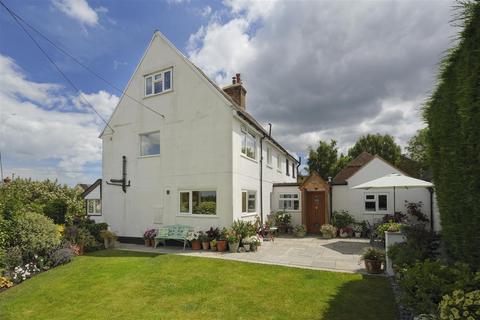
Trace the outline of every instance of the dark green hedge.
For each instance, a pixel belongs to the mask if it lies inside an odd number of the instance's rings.
[[[448,53],[441,66],[438,85],[431,98],[425,107],[425,117],[429,127],[428,141],[429,147],[428,151],[433,173],[442,225],[442,235],[450,257],[454,260],[464,261],[476,269],[480,269],[480,2],[471,2],[462,6],[460,17],[455,23],[463,23],[463,30],[460,34],[458,45]]]

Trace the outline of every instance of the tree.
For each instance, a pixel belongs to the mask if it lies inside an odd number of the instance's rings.
[[[401,147],[395,143],[393,136],[387,134],[383,135],[378,133],[376,134],[368,134],[359,138],[353,147],[348,150],[348,154],[352,159],[355,158],[363,152],[365,151],[373,155],[377,155],[390,162],[393,164],[397,164],[399,162],[401,155]]]
[[[309,148],[308,169],[309,173],[317,172],[322,178],[326,180],[330,177],[334,177],[339,170],[338,165],[338,149],[336,145],[338,143],[334,140],[331,140],[330,143],[324,141],[320,141],[316,149]]]
[[[427,142],[428,158],[432,167],[433,177],[441,219],[442,231],[442,237],[448,253],[452,260],[466,262],[473,268],[478,270],[480,266],[480,239],[478,231],[480,223],[480,204],[478,197],[480,190],[480,31],[480,2],[469,2],[462,5],[460,22],[464,24],[457,46],[451,50],[443,61],[440,70],[438,84],[431,97],[425,106],[424,115],[428,125]]]
[[[428,142],[427,138],[428,134],[428,127],[417,131],[416,135],[411,138],[408,142],[406,149],[408,158],[418,163],[419,167],[419,176],[424,176],[427,171],[429,171],[429,167],[430,167],[429,163],[428,152],[427,147],[428,149]]]

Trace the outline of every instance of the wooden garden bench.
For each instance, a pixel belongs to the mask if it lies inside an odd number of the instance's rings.
[[[168,226],[162,227],[158,229],[157,235],[155,238],[155,249],[159,243],[163,243],[164,246],[166,246],[166,240],[172,240],[183,241],[184,249],[185,250],[188,235],[190,232],[194,232],[194,228],[187,225],[172,225]]]

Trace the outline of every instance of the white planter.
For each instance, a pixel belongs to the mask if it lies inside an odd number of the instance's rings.
[[[390,258],[388,256],[388,248],[394,244],[403,242],[407,241],[405,235],[400,232],[391,232],[385,231],[385,240],[386,260],[386,270],[388,275],[393,276],[394,272],[392,266],[392,262]]]

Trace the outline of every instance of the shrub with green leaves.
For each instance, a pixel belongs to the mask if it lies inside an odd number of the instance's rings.
[[[196,214],[215,215],[216,213],[216,202],[214,201],[204,201],[193,207],[193,213]]]
[[[424,108],[424,116],[428,126],[427,140],[428,144],[428,156],[432,169],[436,195],[441,218],[442,234],[449,256],[455,261],[463,261],[478,269],[480,265],[480,238],[477,233],[480,223],[480,204],[478,197],[480,180],[480,72],[480,1],[462,1],[455,24],[463,26],[456,47],[449,51],[441,66],[437,87]]]
[[[332,218],[331,220],[331,224],[338,229],[347,227],[355,223],[355,219],[353,217],[348,211],[344,210],[340,211],[337,211],[333,212]]]
[[[473,320],[480,319],[480,290],[470,291],[472,292],[466,292],[462,290],[456,290],[451,294],[445,295],[439,305],[440,320],[451,320],[460,319]]]
[[[14,235],[11,240],[11,246],[17,246],[21,250],[23,258],[27,260],[31,258],[35,255],[43,256],[48,254],[51,250],[60,244],[60,235],[56,226],[51,219],[48,218],[41,214],[35,213],[25,213],[17,216],[13,222],[13,228],[12,232]]]
[[[438,261],[433,261],[427,260],[423,262],[418,262],[411,267],[402,272],[399,284],[403,290],[403,301],[418,313],[422,313],[433,314],[437,312],[437,307],[443,296],[452,292],[457,289],[472,290],[476,288],[480,288],[480,276],[471,272],[469,265],[458,263],[450,267],[444,265]]]

